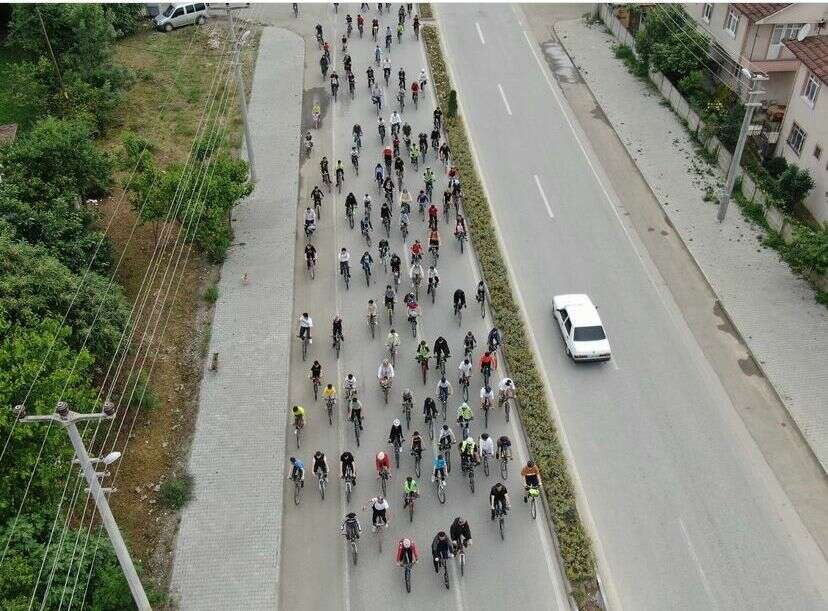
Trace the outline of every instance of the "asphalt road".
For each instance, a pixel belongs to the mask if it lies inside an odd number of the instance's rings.
[[[291,355],[291,402],[305,405],[309,415],[300,451],[292,444],[284,449],[288,456],[299,455],[310,469],[312,452],[321,447],[334,470],[345,447],[356,454],[359,479],[350,507],[346,507],[341,483],[334,478],[323,502],[309,473],[303,501],[294,507],[292,483],[286,482],[281,567],[281,607],[285,609],[423,608],[434,604],[458,609],[499,608],[567,608],[544,516],[532,521],[516,487],[518,460],[513,461],[507,486],[512,493],[514,510],[507,520],[505,541],[501,541],[488,514],[488,490],[498,477],[493,470],[488,480],[478,468],[474,495],[456,468],[450,475],[446,505],[439,504],[424,471],[413,525],[402,511],[401,481],[414,470],[412,460],[405,450],[400,471],[393,469],[389,490],[391,519],[380,555],[370,528],[370,510],[361,509],[377,491],[372,458],[379,449],[388,450],[387,437],[392,420],[400,414],[400,391],[410,386],[415,398],[414,428],[422,425],[421,405],[426,395],[434,396],[436,381],[432,370],[424,387],[413,357],[416,344],[406,323],[396,314],[402,345],[389,405],[385,406],[375,378],[389,324],[381,315],[376,340],[371,338],[364,314],[369,297],[382,303],[382,291],[392,277],[376,267],[373,283],[367,288],[357,261],[365,246],[358,229],[348,229],[344,212],[344,196],[352,189],[360,203],[365,192],[375,200],[372,255],[377,259],[376,243],[383,229],[379,221],[379,198],[371,170],[381,156],[375,112],[367,92],[365,71],[373,55],[369,20],[376,15],[376,4],[369,13],[365,39],[360,40],[355,28],[349,47],[357,82],[356,100],[349,99],[339,43],[335,45],[334,64],[343,80],[338,103],[329,103],[329,88],[318,67],[319,50],[308,47],[304,113],[308,122],[314,99],[323,107],[322,126],[314,133],[315,149],[301,169],[300,212],[308,205],[310,190],[320,181],[319,160],[326,153],[333,166],[341,158],[347,169],[344,190],[324,197],[320,227],[313,239],[320,261],[315,281],[308,277],[304,268],[302,222],[297,223],[295,317],[307,310],[315,321],[315,340],[304,363],[298,341]],[[462,257],[448,227],[441,218],[442,252],[438,266],[442,280],[434,306],[422,290],[423,318],[419,334],[432,346],[439,333],[448,339],[453,356],[447,367],[454,387],[464,331],[471,329],[480,341],[489,331],[489,319],[482,320],[472,298],[478,277],[468,250]],[[314,403],[307,374],[313,358],[323,365],[322,384],[333,381],[340,391],[343,378],[353,371],[359,383],[367,423],[359,449],[355,446],[352,428],[341,411],[329,427],[321,398]],[[458,514],[468,518],[475,542],[467,557],[467,571],[461,581],[455,563],[451,562],[451,590],[446,592],[429,562],[431,540],[438,530],[446,530]],[[337,16],[330,5],[302,5],[302,15],[291,27],[313,39],[314,24],[323,24],[326,38],[340,39],[346,12],[356,17],[357,5],[342,5]],[[409,20],[402,45],[392,42],[392,87],[395,92],[397,68],[404,66],[409,82],[426,64],[421,44],[414,41]],[[394,546],[402,536],[414,537],[423,559],[413,572],[413,594],[406,594],[401,573],[393,561]],[[358,566],[352,566],[338,528],[345,511],[356,510],[364,527]],[[416,133],[429,129],[434,106],[429,84],[424,101],[416,112],[408,100],[403,116]],[[351,127],[358,121],[365,131],[358,178],[350,169]],[[330,323],[335,312],[342,314],[346,341],[338,361],[329,345]],[[348,291],[339,276],[335,253],[344,245],[351,250],[353,281]],[[471,302],[460,327],[452,316],[451,295],[462,286]],[[496,436],[506,432],[515,441],[519,436],[514,417],[508,425],[499,412],[490,418],[490,433]],[[406,157],[406,183],[415,195],[422,186],[422,165],[415,176]],[[391,236],[392,251],[403,253],[396,203]],[[414,209],[410,238],[426,239],[426,227]],[[427,161],[440,178],[435,194],[446,188],[442,168],[431,151]],[[470,398],[479,394],[480,375],[473,374]],[[396,25],[396,13],[382,16],[382,25]],[[476,438],[482,431],[476,419],[471,430]],[[448,409],[457,410],[458,387]],[[522,442],[517,448],[517,458],[526,458]],[[288,5],[272,5],[272,10],[289,11]],[[391,110],[386,106],[382,112],[387,122]]]
[[[437,14],[461,104],[517,288],[534,338],[587,502],[585,516],[598,536],[597,549],[612,604],[630,609],[703,608],[826,609],[827,564],[753,443],[626,218],[622,202],[618,202],[529,37],[518,8],[508,5],[439,4]],[[614,350],[611,363],[575,366],[566,359],[550,310],[553,293],[587,292],[598,305]]]

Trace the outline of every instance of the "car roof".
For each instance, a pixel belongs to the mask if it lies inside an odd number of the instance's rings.
[[[556,307],[566,308],[568,314],[571,321],[574,326],[587,326],[602,325],[600,318],[596,309],[589,297],[585,294],[555,295],[554,300]]]

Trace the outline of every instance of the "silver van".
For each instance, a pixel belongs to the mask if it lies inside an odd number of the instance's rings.
[[[165,11],[157,15],[153,20],[157,29],[169,32],[175,28],[193,24],[202,24],[206,21],[208,14],[208,5],[203,2],[187,2],[185,3],[176,3],[169,5]]]

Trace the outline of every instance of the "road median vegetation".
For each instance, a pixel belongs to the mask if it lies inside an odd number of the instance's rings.
[[[529,342],[528,335],[509,281],[509,272],[500,249],[490,207],[477,172],[461,114],[445,112],[443,124],[452,153],[453,164],[457,166],[463,181],[463,206],[470,228],[471,241],[476,251],[489,292],[494,321],[505,337],[502,349],[518,391],[519,409],[532,457],[541,469],[546,500],[550,509],[567,577],[573,589],[572,594],[582,609],[595,608],[594,595],[598,588],[591,544],[580,520],[573,487],[566,460],[550,410],[542,378]],[[441,48],[439,33],[435,26],[424,26],[423,33],[432,81],[441,108],[448,109],[450,98],[455,96]]]

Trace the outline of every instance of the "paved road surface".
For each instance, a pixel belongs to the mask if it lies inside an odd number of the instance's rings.
[[[560,105],[561,94],[545,71],[514,9],[507,5],[438,5],[437,12],[461,101],[507,252],[589,505],[614,602],[629,609],[704,608],[826,609],[827,565],[769,471],[639,243],[624,220],[623,209],[605,189],[608,183],[581,144],[583,137]],[[550,312],[551,295],[556,292],[588,292],[598,304],[614,348],[613,362],[575,367],[564,357]]]
[[[401,511],[401,478],[412,471],[412,459],[405,453],[401,472],[394,469],[389,492],[392,514],[382,555],[377,556],[374,537],[366,531],[361,542],[358,567],[346,562],[344,544],[337,532],[346,507],[339,481],[334,480],[323,503],[310,475],[301,506],[292,506],[292,485],[285,487],[281,583],[282,609],[317,609],[418,608],[439,605],[459,609],[500,608],[566,608],[560,578],[542,515],[533,523],[518,495],[508,522],[505,542],[501,542],[488,515],[488,490],[497,478],[494,472],[487,480],[478,468],[476,493],[472,495],[456,469],[450,475],[447,504],[439,505],[425,476],[413,526]],[[356,260],[365,249],[358,229],[350,230],[345,223],[344,196],[333,193],[323,201],[321,226],[314,239],[321,260],[315,281],[309,279],[302,264],[303,237],[297,224],[295,317],[307,309],[317,325],[309,359],[318,358],[323,365],[323,382],[340,383],[348,372],[354,372],[359,380],[367,421],[360,449],[355,447],[352,429],[340,414],[331,428],[325,419],[323,400],[314,403],[307,374],[311,361],[302,363],[298,341],[291,354],[291,402],[304,404],[310,415],[300,451],[289,444],[285,453],[300,456],[309,465],[313,450],[323,448],[334,468],[344,447],[355,452],[360,477],[351,508],[358,510],[364,529],[370,522],[370,512],[360,509],[375,492],[372,457],[377,450],[384,449],[392,419],[399,414],[399,392],[408,385],[415,393],[415,426],[422,425],[421,406],[426,393],[433,396],[436,380],[431,373],[424,387],[413,359],[415,344],[408,325],[399,325],[403,348],[390,401],[385,407],[374,376],[383,354],[383,341],[389,327],[382,318],[377,338],[372,341],[363,315],[369,298],[380,299],[389,276],[382,272],[368,290]],[[378,198],[371,174],[380,152],[375,113],[367,93],[365,71],[374,49],[369,37],[349,43],[358,84],[356,100],[348,98],[338,43],[334,60],[343,83],[338,103],[328,104],[328,83],[321,80],[317,50],[308,48],[304,117],[307,122],[314,99],[321,101],[324,116],[311,159],[303,164],[300,203],[303,210],[314,184],[319,183],[319,159],[326,153],[332,165],[340,158],[346,165],[346,187],[360,199],[367,192]],[[475,271],[470,255],[462,256],[444,221],[439,227],[445,243],[438,267],[442,278],[436,305],[424,299],[424,337],[431,346],[440,332],[448,339],[453,355],[462,354],[462,336],[469,327],[480,340],[488,331],[488,324],[474,310]],[[452,563],[452,589],[448,592],[439,584],[428,559],[432,537],[461,513],[470,521],[475,544],[468,555],[467,574],[457,588],[458,572]],[[355,17],[357,5],[342,5],[336,17],[330,5],[302,6],[302,15],[294,27],[309,35],[317,21],[323,24],[326,37],[340,39],[347,11]],[[405,594],[401,572],[392,561],[392,546],[404,535],[413,537],[426,557],[414,570],[412,595]],[[406,68],[409,81],[426,65],[422,47],[413,40],[409,22],[402,46],[392,43],[393,87],[399,65]],[[434,106],[430,94],[416,111],[407,104],[403,117],[418,133],[429,127]],[[354,177],[349,160],[351,126],[361,122],[365,133],[360,176]],[[336,310],[344,316],[346,341],[338,362],[328,342],[331,318]],[[335,253],[343,244],[352,251],[353,282],[348,292],[336,273]],[[451,293],[462,286],[472,303],[460,328],[452,318]],[[494,414],[489,431],[516,439],[518,430]],[[402,253],[403,245],[395,216],[391,236],[392,250]],[[416,212],[412,219],[413,235],[425,241],[425,227]],[[441,167],[431,152],[427,161],[442,179],[434,194],[444,189]],[[412,188],[421,189],[406,160],[406,179]],[[516,460],[506,485],[516,491]],[[474,374],[470,396],[479,393],[480,374]],[[450,360],[451,382],[456,386],[456,357]],[[396,23],[396,15],[382,15],[383,26]],[[374,205],[375,237],[382,230]],[[476,420],[471,429],[475,437],[482,431]],[[329,35],[336,23],[337,37]],[[452,397],[450,410],[459,405]],[[290,10],[276,5],[272,11]],[[382,111],[387,121],[390,109]]]

